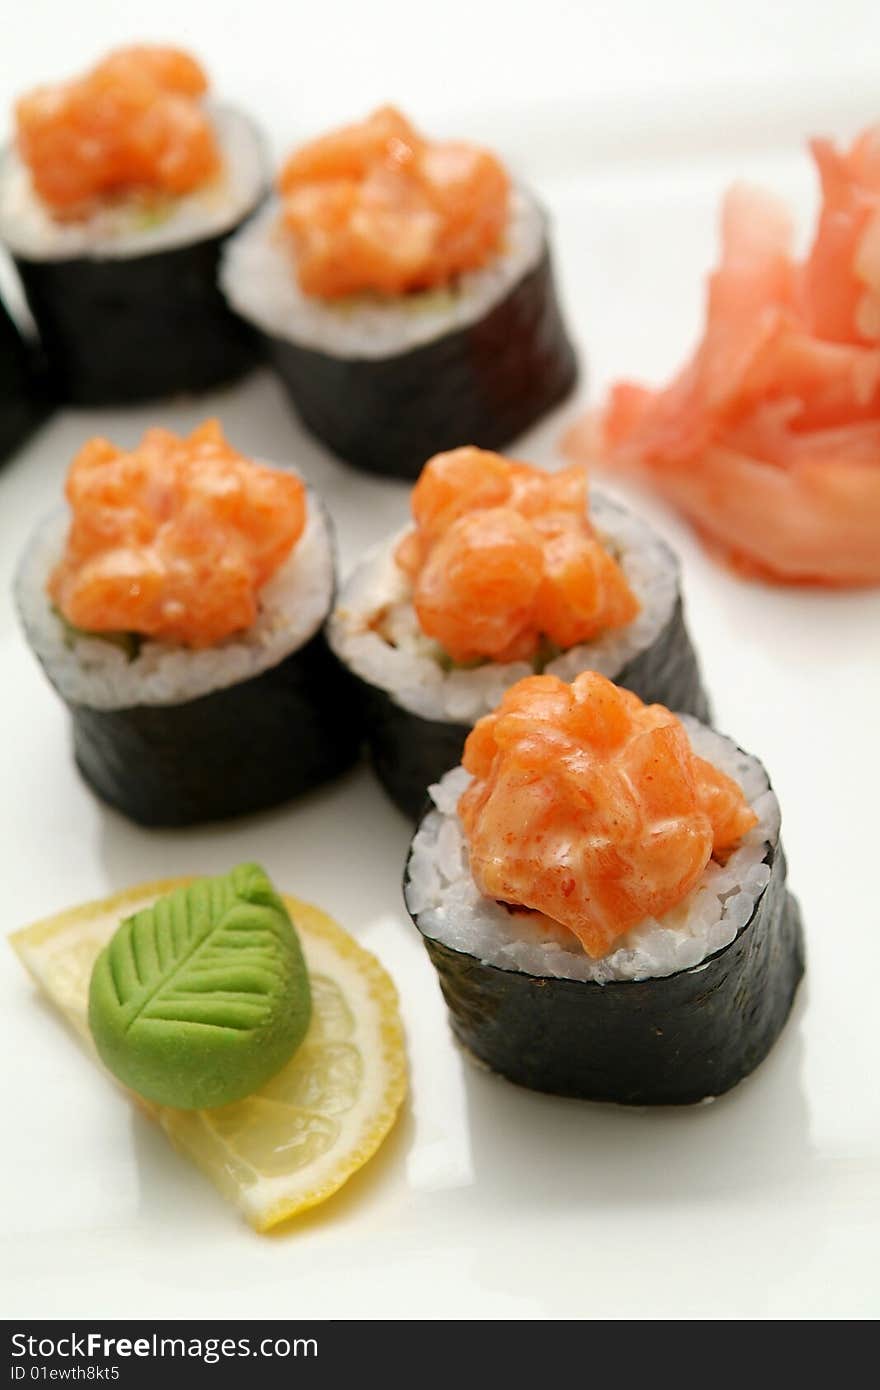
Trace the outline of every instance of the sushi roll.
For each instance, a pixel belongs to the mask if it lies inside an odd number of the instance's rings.
[[[778,803],[760,762],[696,720],[641,701],[592,671],[569,684],[547,675],[527,678],[508,691],[498,709],[480,721],[467,741],[463,763],[432,789],[433,805],[414,837],[405,875],[405,901],[439,975],[456,1039],[495,1073],[535,1090],[635,1105],[694,1103],[730,1090],[763,1060],[786,1022],[804,966],[799,906],[787,891]]]
[[[184,52],[158,47],[136,47],[113,52],[85,76],[28,93],[16,104],[14,141],[0,160],[0,235],[13,257],[46,354],[54,390],[61,399],[87,405],[110,405],[205,389],[240,376],[257,358],[255,338],[228,309],[217,285],[217,266],[222,243],[249,218],[266,193],[267,171],[261,139],[249,120],[236,110],[206,100],[207,80],[200,66]]]
[[[595,668],[650,702],[658,701],[706,720],[710,711],[684,618],[677,559],[648,526],[614,501],[588,489],[585,469],[576,466],[554,474],[469,446],[430,458],[412,494],[413,526],[376,547],[343,585],[327,631],[334,653],[358,683],[370,751],[378,776],[395,803],[414,820],[422,811],[428,787],[459,761],[468,730],[497,704],[506,688],[530,673],[542,670],[569,680],[586,668]]]
[[[483,447],[498,448],[522,433],[568,394],[576,380],[576,361],[557,306],[545,215],[529,191],[513,184],[494,154],[467,144],[427,140],[396,109],[378,109],[363,123],[329,134],[297,150],[280,171],[275,198],[226,248],[220,277],[231,305],[264,335],[268,351],[304,424],[338,456],[365,471],[413,479],[430,453],[469,438]]]
[[[17,605],[27,640],[72,715],[75,758],[84,779],[101,798],[140,824],[172,826],[225,818],[277,804],[313,787],[345,769],[357,755],[360,735],[348,701],[345,681],[321,631],[334,597],[334,554],[329,523],[321,503],[296,474],[253,462],[229,446],[217,421],[207,421],[186,439],[154,428],[128,453],[99,438],[85,444],[70,468],[66,489],[69,508],[55,511],[38,526],[15,576]]]
[[[43,421],[49,412],[49,404],[36,349],[25,340],[4,304],[0,300],[0,463],[11,455]]]

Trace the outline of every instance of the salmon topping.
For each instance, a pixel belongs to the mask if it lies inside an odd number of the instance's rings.
[[[363,122],[323,136],[296,151],[281,170],[277,184],[283,203],[282,223],[293,239],[299,284],[305,294],[331,299],[364,292],[394,295],[444,285],[463,272],[481,268],[499,251],[508,214],[509,180],[504,168],[490,152],[462,142],[428,142],[394,107],[383,107]]]
[[[458,810],[469,847],[471,871],[484,896],[540,912],[573,932],[591,958],[605,956],[623,934],[647,917],[659,917],[681,902],[696,884],[712,855],[729,851],[758,820],[736,782],[694,754],[682,723],[662,705],[645,706],[637,697],[594,672],[584,672],[570,685],[553,676],[530,676],[508,689],[498,709],[478,722],[466,741],[463,764],[474,778],[459,800]]]
[[[306,527],[306,489],[297,477],[253,462],[228,445],[218,421],[208,420],[185,439],[158,427],[147,431],[138,447],[126,453],[100,437],[86,442],[68,472],[66,493],[73,515],[63,558],[49,580],[49,594],[68,623],[89,632],[126,632],[178,642],[197,648],[208,646],[251,626],[257,616],[259,591],[285,561]]]
[[[769,195],[739,185],[728,194],[723,211],[721,265],[710,278],[705,335],[693,359],[669,386],[656,392],[626,381],[615,386],[603,412],[578,424],[565,441],[569,456],[643,477],[678,506],[715,549],[741,572],[781,582],[851,585],[880,583],[880,127],[865,132],[844,155],[823,139],[811,145],[820,172],[823,202],[814,244],[804,264],[794,260],[792,228],[785,208]]]
[[[163,47],[137,46],[115,51],[82,78],[37,89],[18,100],[15,111],[17,147],[28,168],[37,194],[57,219],[86,217],[102,199],[130,194],[182,196],[218,174],[221,160],[211,124],[199,102],[207,88],[207,78],[198,63],[185,52]]]
[[[411,496],[415,528],[400,541],[395,560],[413,583],[413,604],[422,630],[437,641],[455,662],[528,660],[546,643],[564,649],[631,622],[640,608],[622,571],[596,535],[587,516],[587,477],[582,466],[552,474],[471,446],[436,455],[425,466]]]

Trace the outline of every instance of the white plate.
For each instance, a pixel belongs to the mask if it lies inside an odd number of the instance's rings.
[[[0,475],[0,628],[3,720],[2,821],[4,919],[9,929],[73,903],[161,875],[218,871],[241,858],[259,857],[281,886],[325,907],[384,961],[402,993],[413,1088],[407,1112],[383,1151],[335,1200],[276,1239],[259,1238],[99,1075],[36,994],[8,949],[0,951],[3,1027],[3,1310],[17,1316],[652,1317],[859,1316],[880,1312],[876,1276],[880,1155],[876,1082],[880,1061],[876,998],[880,945],[876,884],[880,684],[880,593],[803,593],[741,583],[710,563],[683,525],[645,495],[635,502],[682,553],[689,615],[721,726],[767,763],[782,805],[791,884],[802,901],[808,938],[808,976],[783,1037],[756,1075],[711,1106],[651,1113],[564,1101],[521,1091],[466,1064],[452,1045],[435,976],[402,907],[399,884],[409,830],[364,768],[295,807],[206,831],[144,832],[98,804],[71,765],[66,715],[25,648],[12,615],[8,585],[16,555],[33,521],[56,498],[74,448],[95,431],[126,445],[156,419],[181,430],[216,412],[235,443],[263,457],[294,460],[323,493],[337,521],[344,565],[405,517],[406,488],[362,477],[333,461],[300,433],[277,384],[264,374],[233,390],[159,410],[62,413]],[[700,275],[714,257],[717,198],[731,175],[747,172],[789,193],[805,219],[813,201],[812,174],[794,133],[812,128],[808,94],[776,123],[789,145],[768,143],[747,94],[718,119],[714,141],[680,109],[650,143],[630,111],[609,107],[601,132],[560,114],[521,140],[518,119],[498,122],[498,147],[521,152],[553,214],[564,301],[588,358],[596,391],[621,372],[660,379],[676,366],[699,325]],[[518,454],[547,462],[572,406],[517,447]],[[854,104],[843,95],[836,124],[846,124]]]

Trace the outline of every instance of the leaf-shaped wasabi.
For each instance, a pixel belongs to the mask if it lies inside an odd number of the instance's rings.
[[[308,975],[298,937],[283,903],[260,865],[245,863],[222,876],[201,879],[171,893],[122,922],[93,968],[89,997],[89,1024],[98,1052],[109,1069],[132,1090],[160,1104],[186,1109],[215,1107],[248,1096],[281,1069],[301,1042],[309,1026],[311,1003]]]

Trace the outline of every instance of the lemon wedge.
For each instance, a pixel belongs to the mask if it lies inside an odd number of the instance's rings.
[[[312,994],[312,1018],[306,1037],[290,1061],[264,1086],[246,1099],[213,1109],[187,1111],[160,1106],[132,1094],[134,1101],[160,1124],[176,1147],[192,1159],[260,1233],[326,1200],[372,1157],[393,1125],[406,1090],[406,1060],[395,986],[377,960],[322,911],[291,896],[283,898],[299,934],[309,971]],[[11,942],[29,972],[70,1024],[100,1066],[86,1021],[92,964],[122,919],[191,880],[179,879],[146,884],[43,920],[12,934]]]

